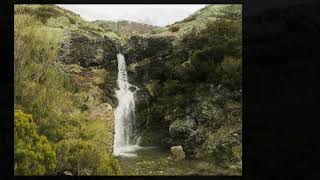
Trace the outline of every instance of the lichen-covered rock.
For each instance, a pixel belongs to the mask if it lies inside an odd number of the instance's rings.
[[[182,146],[172,146],[170,149],[171,155],[175,161],[179,161],[185,159],[185,152],[183,150]]]
[[[123,54],[125,55],[126,59],[126,61],[128,64],[136,62],[142,60],[147,57],[151,57],[156,55],[157,54],[163,56],[168,55],[172,50],[172,46],[171,42],[173,41],[173,37],[169,36],[150,35],[148,36],[135,35],[130,37],[128,41],[127,49],[123,50]]]
[[[170,135],[174,138],[185,138],[190,136],[190,134],[194,131],[195,127],[195,123],[193,119],[188,118],[188,119],[183,120],[179,119],[175,121],[170,125],[169,129]]]
[[[60,52],[59,60],[66,64],[77,64],[83,67],[98,66],[104,66],[111,62],[112,60],[116,59],[116,55],[119,51],[120,46],[120,42],[119,42],[113,38],[94,33],[87,31],[66,31]]]

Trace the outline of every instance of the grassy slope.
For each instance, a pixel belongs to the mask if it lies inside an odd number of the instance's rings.
[[[56,169],[52,172],[46,171],[34,171],[30,173],[36,175],[62,173],[67,170],[78,175],[108,175],[119,174],[119,167],[117,162],[111,155],[113,139],[113,116],[111,106],[102,102],[101,98],[102,94],[98,86],[104,83],[107,73],[102,70],[88,69],[81,68],[76,65],[62,66],[57,61],[57,54],[65,31],[79,31],[84,32],[89,31],[103,35],[108,35],[112,34],[115,38],[120,38],[116,33],[106,32],[102,28],[92,26],[78,15],[54,5],[15,5],[14,43],[15,83],[15,108],[32,115],[36,124],[38,133],[48,138],[50,145],[55,150],[55,154],[57,161],[55,165]],[[16,161],[22,163],[27,160],[22,156],[14,156],[21,159]],[[19,150],[15,145],[15,152]],[[78,84],[79,80],[83,84]],[[24,167],[30,169],[33,167]]]
[[[157,27],[155,26],[154,26],[146,24],[134,22],[123,20],[115,22],[114,21],[100,20],[95,20],[97,21],[92,21],[91,24],[96,25],[105,29],[105,30],[117,32],[122,35],[125,36],[129,36],[135,34],[139,34],[148,33],[153,29]]]
[[[177,36],[180,37],[192,30],[193,28],[197,28],[199,30],[206,28],[206,24],[210,21],[215,20],[215,19],[224,15],[223,9],[230,6],[231,5],[208,5],[203,8],[190,15],[190,16],[181,21],[179,21],[165,27],[161,27],[154,30],[153,33],[168,34],[172,34]],[[176,26],[179,30],[173,32],[172,28]],[[239,4],[238,7],[236,8],[239,8]]]

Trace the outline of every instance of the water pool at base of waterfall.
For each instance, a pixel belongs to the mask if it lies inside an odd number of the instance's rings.
[[[225,169],[217,166],[212,163],[204,161],[198,160],[185,159],[177,162],[172,159],[168,150],[156,147],[142,147],[134,151],[135,156],[118,156],[120,163],[121,171],[121,175],[130,176],[147,176],[151,175],[158,176],[194,175],[241,175],[241,173],[231,169]]]
[[[126,145],[118,148],[118,152],[113,153],[118,155],[116,156],[131,157],[135,157],[137,156],[136,151],[140,149],[145,148],[137,145]]]

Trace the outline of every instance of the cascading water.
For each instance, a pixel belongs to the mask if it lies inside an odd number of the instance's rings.
[[[127,74],[125,58],[122,54],[117,54],[118,64],[118,73],[117,84],[119,89],[116,92],[116,96],[118,100],[118,105],[115,111],[115,132],[114,141],[113,154],[117,156],[121,155],[124,156],[135,156],[134,151],[139,148],[137,142],[137,138],[133,137],[134,136],[135,114],[135,106],[134,95],[138,89],[137,87],[129,83]],[[129,90],[133,88],[135,89],[132,93],[131,90]]]

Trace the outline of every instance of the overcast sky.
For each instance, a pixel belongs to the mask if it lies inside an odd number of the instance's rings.
[[[117,20],[121,19],[126,20],[138,22],[142,22],[160,26],[165,26],[184,19],[194,12],[204,7],[206,5],[194,5],[196,4],[188,5],[133,5],[87,5],[83,4],[79,5],[61,5],[63,4],[57,6],[59,6],[74,12],[78,14],[85,19],[90,21],[97,20]]]

